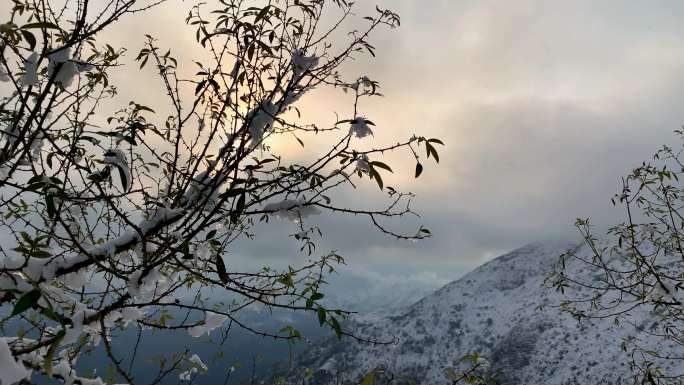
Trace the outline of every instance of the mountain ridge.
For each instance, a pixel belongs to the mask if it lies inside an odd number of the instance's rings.
[[[488,358],[494,378],[502,385],[541,385],[620,384],[631,378],[627,353],[621,350],[620,341],[638,334],[638,329],[627,324],[617,328],[609,322],[585,320],[580,323],[555,308],[538,309],[539,305],[558,304],[562,299],[561,294],[542,286],[544,281],[562,253],[569,249],[587,253],[582,244],[567,242],[529,244],[485,263],[459,279],[449,283],[399,313],[367,321],[361,317],[345,324],[354,334],[382,341],[394,341],[388,345],[363,344],[347,338],[338,344],[333,338],[315,345],[296,360],[294,367],[306,367],[314,369],[310,384],[357,383],[364,374],[379,367],[417,379],[423,384],[448,384],[442,372],[461,356],[476,352]],[[647,326],[650,315],[644,312],[633,314],[634,324]],[[297,376],[295,372],[285,370],[281,374],[292,382]],[[574,273],[587,274],[581,267],[575,267]]]

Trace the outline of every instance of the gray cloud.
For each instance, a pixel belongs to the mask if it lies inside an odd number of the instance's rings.
[[[417,183],[412,183],[412,164],[403,158],[391,158],[398,175],[387,176],[388,183],[417,192],[416,204],[424,217],[393,225],[407,230],[423,223],[434,231],[434,239],[416,243],[397,242],[373,230],[365,219],[324,215],[315,219],[325,232],[325,238],[319,241],[318,253],[336,249],[346,256],[355,275],[373,278],[384,272],[393,277],[434,276],[436,280],[453,279],[496,254],[532,241],[576,237],[571,224],[576,217],[592,217],[600,228],[621,220],[623,212],[612,207],[609,200],[619,187],[619,178],[648,157],[662,144],[677,142],[672,130],[684,123],[683,103],[684,35],[684,3],[676,0],[655,2],[523,0],[519,1],[383,0],[380,5],[400,12],[403,24],[398,30],[380,32],[373,41],[378,50],[377,59],[359,59],[345,68],[349,79],[364,73],[381,82],[386,97],[362,104],[362,111],[377,124],[375,140],[387,143],[414,132],[446,141],[439,167],[431,165]],[[145,32],[160,37],[160,44],[179,54],[198,54],[191,29],[179,27],[188,7],[164,7],[126,21],[124,31],[106,35],[130,47],[129,59],[136,54]],[[245,267],[261,264],[284,265],[306,260],[288,234],[298,230],[282,221],[257,227],[258,238],[237,243],[230,263]],[[134,98],[164,111],[160,84],[147,73],[124,69],[115,77],[121,84],[121,103]],[[329,123],[335,118],[331,111],[345,111],[336,98],[323,91],[320,96],[303,100],[306,116]],[[339,202],[361,202],[365,205],[380,204],[384,199],[375,186],[363,184],[358,191],[345,191],[334,198]],[[372,10],[375,2],[362,2],[359,15]],[[126,92],[125,82],[144,85]]]
[[[384,1],[403,15],[401,29],[378,36],[379,58],[374,62],[358,61],[349,71],[365,71],[382,82],[387,98],[364,105],[366,112],[378,124],[379,140],[414,131],[442,138],[448,145],[444,150],[440,167],[427,171],[420,184],[411,186],[406,175],[393,181],[420,193],[417,202],[424,215],[421,221],[434,230],[436,236],[430,241],[408,245],[389,240],[355,220],[321,219],[329,230],[321,246],[339,247],[353,262],[373,270],[410,271],[430,271],[455,277],[500,252],[532,241],[577,237],[572,226],[575,217],[591,217],[599,231],[622,219],[622,211],[611,206],[610,199],[618,190],[620,178],[665,143],[677,142],[672,130],[679,127],[684,120],[680,107],[684,98],[681,88],[684,51],[680,45],[684,32],[678,20],[684,13],[681,2],[658,3],[658,7],[646,3],[533,1],[509,2],[436,1],[432,2]],[[355,195],[359,201],[378,202],[377,195],[368,190]]]

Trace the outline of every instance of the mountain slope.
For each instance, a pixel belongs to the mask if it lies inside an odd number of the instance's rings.
[[[357,383],[363,374],[380,366],[393,372],[407,374],[425,384],[447,384],[441,371],[463,355],[478,352],[489,359],[494,378],[503,385],[523,385],[617,384],[629,381],[628,355],[619,348],[621,340],[637,334],[636,328],[626,323],[617,328],[611,322],[577,321],[553,308],[537,309],[539,304],[555,304],[561,300],[560,294],[541,286],[560,254],[573,245],[533,244],[496,258],[409,307],[402,313],[367,322],[356,320],[345,326],[361,336],[394,343],[387,345],[375,345],[355,342],[348,338],[339,343],[331,339],[317,345],[301,356],[295,366],[312,368],[316,371],[311,383],[320,384],[336,383],[336,377],[341,376],[341,383]],[[652,318],[647,312],[633,314],[631,321],[636,325],[647,326]],[[286,377],[294,380],[294,374],[288,373]]]

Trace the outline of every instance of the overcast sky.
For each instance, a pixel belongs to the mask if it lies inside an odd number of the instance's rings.
[[[429,166],[416,185],[412,177],[413,163],[409,163],[387,182],[418,193],[415,205],[423,215],[419,222],[433,230],[434,238],[415,244],[388,239],[360,218],[317,217],[326,234],[317,251],[340,250],[356,273],[377,281],[417,280],[435,284],[453,280],[486,260],[530,242],[578,237],[572,225],[575,217],[588,217],[601,226],[622,220],[622,211],[613,208],[609,200],[619,187],[620,177],[653,153],[662,144],[678,144],[672,131],[684,124],[684,48],[683,1],[539,1],[384,0],[376,3],[401,14],[402,27],[374,35],[378,58],[359,60],[348,68],[348,77],[366,75],[381,82],[385,97],[362,106],[362,113],[377,124],[375,140],[390,143],[411,133],[440,138],[446,143],[439,167]],[[185,1],[182,6],[165,6],[129,20],[125,31],[116,34],[130,49],[130,57],[137,53],[144,33],[155,33],[161,46],[169,46],[176,52],[197,53],[192,30],[180,27],[191,2]],[[257,240],[242,243],[234,252],[234,265],[298,263],[307,258],[281,244],[294,229],[277,222],[261,228]],[[324,92],[320,97],[301,100],[311,118],[330,124],[339,108]],[[129,93],[121,88],[122,96],[153,103],[162,92],[154,83]],[[370,185],[340,199],[380,203],[384,197]],[[129,70],[118,76],[136,84],[145,76]],[[372,9],[376,1],[358,1],[362,9]]]

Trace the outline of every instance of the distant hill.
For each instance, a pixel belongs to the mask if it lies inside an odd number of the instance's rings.
[[[362,375],[377,367],[384,367],[393,372],[407,374],[427,385],[448,384],[441,371],[463,355],[478,352],[489,359],[494,377],[503,385],[533,385],[616,384],[631,383],[631,374],[627,363],[627,354],[620,349],[621,341],[638,333],[635,327],[648,328],[654,317],[644,312],[631,316],[632,325],[625,323],[618,327],[609,322],[577,321],[553,308],[537,309],[540,304],[558,303],[561,299],[560,294],[542,287],[544,280],[561,253],[574,246],[570,244],[532,244],[501,256],[481,266],[462,278],[450,283],[399,313],[367,321],[362,319],[352,321],[345,326],[359,335],[396,343],[389,345],[374,345],[356,342],[348,338],[340,342],[331,338],[315,345],[299,356],[295,366],[315,369],[309,384],[357,384]],[[283,371],[279,374],[298,384],[294,372]],[[575,246],[578,252],[587,252],[580,246]]]
[[[388,282],[373,282],[369,277],[361,277],[351,272],[344,272],[340,275],[339,282],[333,281],[330,286],[324,288],[325,296],[323,302],[326,307],[343,309],[353,311],[364,317],[393,314],[406,308],[438,290],[446,282],[441,282],[437,279],[431,283],[427,279],[419,280],[406,276],[396,277]]]

